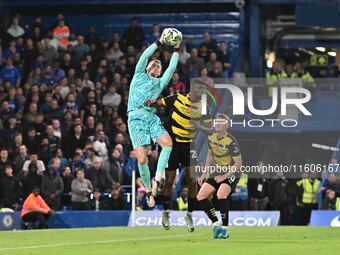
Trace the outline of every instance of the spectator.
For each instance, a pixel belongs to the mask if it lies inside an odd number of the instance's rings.
[[[42,161],[38,159],[38,155],[34,153],[32,153],[29,160],[26,160],[23,166],[23,171],[26,172],[25,174],[32,170],[36,171],[36,173],[42,175],[45,170],[45,167]]]
[[[94,26],[90,26],[89,28],[89,32],[87,36],[85,38],[85,43],[89,45],[90,44],[95,44],[99,43],[99,37],[96,32],[96,28]]]
[[[180,47],[179,62],[183,65],[185,65],[186,61],[190,58],[191,55],[190,54],[187,50],[186,46],[183,44],[182,43]]]
[[[338,198],[335,196],[335,192],[333,190],[329,190],[326,192],[326,196],[324,200],[323,201],[322,206],[322,210],[335,210],[340,211],[340,198]]]
[[[5,169],[8,165],[10,166],[11,164],[8,153],[8,150],[6,148],[2,148],[0,152],[0,179],[5,176]]]
[[[261,211],[267,210],[267,206],[269,202],[268,193],[268,179],[265,178],[262,166],[264,162],[259,162],[258,164],[259,168],[261,171],[258,176],[255,177],[257,178],[250,178],[248,184],[248,188],[250,200],[250,210]]]
[[[111,196],[107,201],[107,209],[110,210],[126,210],[128,209],[126,200],[125,199],[121,194],[121,189],[120,184],[117,183],[112,186]]]
[[[299,62],[296,62],[294,66],[294,70],[292,74],[291,73],[291,78],[302,78],[303,82],[306,83],[314,83],[314,80],[310,73],[304,69],[303,65]]]
[[[216,45],[216,40],[212,39],[210,33],[206,32],[203,35],[203,41],[200,46],[206,46],[209,52],[216,52],[217,44]]]
[[[222,41],[219,46],[219,47],[217,51],[217,60],[221,62],[222,63],[223,71],[225,71],[229,68],[231,67],[230,60],[230,53],[228,48],[228,44],[227,43]]]
[[[44,58],[47,64],[51,66],[52,65],[54,60],[58,57],[58,53],[56,49],[51,43],[51,39],[49,38],[45,38],[43,42],[43,47],[44,48],[40,49],[40,53]]]
[[[49,160],[51,156],[51,150],[49,146],[49,140],[46,138],[44,138],[43,140],[42,138],[39,149],[38,154],[39,159],[45,164],[43,165],[47,165]]]
[[[7,165],[5,168],[4,172],[4,176],[0,179],[0,208],[9,208],[15,211],[18,210],[19,206],[20,190],[20,184],[19,180],[15,177],[13,175],[13,170],[11,166]]]
[[[113,108],[116,113],[121,102],[121,95],[120,95],[116,92],[116,88],[114,86],[110,86],[107,93],[104,95],[102,103],[104,107],[111,107]]]
[[[25,31],[19,24],[19,19],[18,17],[14,17],[10,26],[7,30],[6,33],[9,35],[11,39],[15,39],[24,36],[25,32]]]
[[[69,166],[72,172],[73,173],[77,171],[77,169],[84,169],[85,167],[84,160],[83,162],[82,156],[81,154],[76,152],[74,156],[73,157],[73,161],[72,159],[69,163]]]
[[[61,193],[63,192],[64,188],[62,177],[56,176],[56,172],[54,168],[50,166],[47,170],[47,174],[42,178],[42,183],[41,188],[42,194],[45,199],[46,203],[54,210],[59,210],[61,207]]]
[[[64,186],[64,188],[63,192],[69,194],[67,193],[71,194],[71,185],[74,178],[75,174],[78,170],[78,168],[73,174],[71,168],[68,166],[66,166],[63,171],[62,174],[62,178]]]
[[[304,178],[301,180],[297,181],[297,204],[300,210],[301,216],[301,224],[304,225],[308,225],[310,218],[312,209],[317,209],[318,203],[318,194],[320,186],[320,182],[318,179],[312,178]]]
[[[186,211],[188,207],[188,188],[185,186],[184,185],[181,189],[181,192],[179,196],[176,200],[177,204],[175,207],[176,208],[180,211]]]
[[[73,129],[73,132],[65,139],[63,149],[64,153],[67,158],[71,158],[73,155],[76,148],[84,148],[86,140],[86,138],[83,134],[82,132],[82,128],[80,124],[76,124]]]
[[[114,63],[117,62],[120,57],[124,56],[124,54],[121,50],[120,47],[119,42],[115,42],[113,45],[112,50],[111,48],[108,54],[107,53],[107,58],[106,58],[110,63],[111,61],[114,65]]]
[[[19,102],[17,98],[16,97],[16,88],[12,87],[11,87],[8,92],[8,96],[7,99],[10,110],[15,113],[19,111],[20,109]]]
[[[55,80],[57,82],[61,82],[64,77],[65,79],[66,74],[64,70],[61,67],[61,65],[60,60],[56,59],[53,61],[53,65],[52,74],[53,80]]]
[[[33,187],[32,191],[25,201],[23,205],[23,208],[21,213],[21,217],[24,223],[28,224],[29,223],[33,224],[33,228],[43,229],[44,228],[48,228],[48,224],[47,219],[48,221],[49,216],[54,214],[54,212],[46,203],[40,195],[40,188],[38,187]]]
[[[271,96],[272,94],[272,87],[278,85],[279,79],[286,78],[288,77],[284,70],[284,67],[282,62],[277,60],[273,62],[273,65],[271,69],[266,73],[266,77],[268,89],[268,95]]]
[[[90,49],[88,45],[84,43],[84,37],[80,35],[77,38],[77,45],[73,47],[74,56],[73,58],[75,63],[78,63],[83,56],[87,53],[88,53]]]
[[[208,69],[205,67],[203,67],[200,71],[200,77],[199,75],[200,80],[206,84],[210,85],[211,86],[215,85],[214,84],[214,83],[213,79],[208,76]]]
[[[14,174],[15,176],[22,175],[23,173],[23,168],[24,164],[28,159],[29,161],[29,157],[27,153],[27,149],[25,145],[21,145],[19,148],[19,154],[15,157],[13,165],[14,169]]]
[[[105,134],[103,130],[98,130],[97,133],[95,141],[93,145],[93,147],[97,155],[103,160],[105,160],[106,159],[108,155],[109,141]]]
[[[13,66],[13,61],[12,57],[8,57],[6,61],[6,66],[1,69],[0,74],[0,84],[4,84],[6,81],[10,81],[11,86],[15,87],[19,87],[21,79],[21,75],[19,69]]]
[[[103,162],[102,166],[103,170],[109,173],[112,178],[114,182],[119,183],[123,183],[125,178],[123,169],[122,168],[122,164],[121,164],[119,159],[120,157],[120,153],[118,149],[113,149],[110,157]]]
[[[127,28],[125,30],[122,39],[123,43],[128,46],[132,45],[133,46],[137,49],[141,49],[144,41],[145,39],[144,31],[143,31],[142,27],[139,26],[137,18],[133,17],[131,21],[131,25]]]
[[[173,88],[176,92],[177,93],[186,94],[187,92],[186,84],[181,81],[180,78],[179,74],[178,72],[174,72],[173,76],[171,81],[170,88]]]
[[[27,81],[28,85],[32,86],[34,84],[40,84],[40,83],[42,79],[42,73],[41,68],[38,67],[36,68],[29,73],[28,79]]]
[[[22,180],[22,189],[23,199],[26,199],[27,197],[33,189],[35,187],[39,187],[41,186],[42,178],[42,172],[38,170],[38,165],[40,165],[31,160],[32,163],[28,164],[28,170],[23,169],[24,177]],[[31,155],[32,160],[34,156],[36,158],[37,158],[36,153],[35,155]],[[24,165],[25,168],[25,165],[27,161],[26,161]]]
[[[147,206],[146,197],[146,191],[144,187],[140,187],[137,189],[136,204],[137,211],[143,210],[147,210],[150,208]]]
[[[90,201],[90,205],[91,209],[96,211],[105,210],[106,208],[106,203],[105,199],[102,195],[99,189],[95,189],[93,193],[93,196]]]
[[[198,74],[198,71],[204,67],[205,66],[204,61],[203,59],[198,56],[198,52],[196,48],[192,48],[191,51],[191,56],[186,62],[186,66],[188,69],[195,70]]]
[[[215,70],[215,68],[218,68],[218,72],[222,72],[222,66],[221,62],[217,60],[217,56],[215,52],[211,52],[209,56],[209,61],[207,63],[207,68],[208,72],[211,72]]]
[[[38,53],[38,52],[34,46],[32,39],[28,38],[26,41],[26,47],[22,53],[21,54],[22,59],[24,62],[23,75],[23,79],[26,80],[30,72],[32,63],[36,60]]]
[[[272,209],[280,211],[280,221],[281,225],[287,225],[288,223],[288,187],[289,183],[288,182],[283,176],[279,175],[268,184],[268,191],[270,203]]]
[[[89,194],[93,191],[93,187],[91,182],[87,179],[85,179],[84,169],[79,169],[76,173],[76,179],[73,180],[71,185],[72,195],[71,199],[73,208],[75,210],[88,210],[90,209],[89,202],[89,197],[88,199]]]
[[[40,139],[38,136],[36,131],[34,127],[30,127],[28,130],[27,137],[24,138],[24,143],[26,146],[28,150],[29,154],[37,153],[39,149],[40,145],[39,141]]]
[[[92,183],[94,188],[98,189],[102,192],[106,192],[111,191],[113,181],[109,173],[102,168],[102,159],[98,157],[94,158],[93,166],[87,171],[86,176],[91,182]]]
[[[65,25],[65,23],[64,18],[60,17],[62,18],[58,18],[58,26],[53,29],[53,43],[57,48],[59,50],[66,50],[69,44],[69,42],[70,32],[71,32],[69,27]]]

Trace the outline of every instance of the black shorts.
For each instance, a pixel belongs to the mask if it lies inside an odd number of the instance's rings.
[[[180,167],[188,167],[196,163],[197,154],[196,150],[192,150],[192,144],[190,143],[178,143],[174,142],[173,144],[172,151],[169,158],[168,166],[165,171],[174,171]]]
[[[218,190],[221,184],[224,183],[230,186],[231,190],[231,192],[230,194],[234,192],[236,187],[239,180],[239,178],[238,178],[233,175],[233,176],[230,177],[226,179],[222,182],[221,183],[217,183],[214,178],[209,178],[209,179],[205,181],[212,186],[217,190]]]

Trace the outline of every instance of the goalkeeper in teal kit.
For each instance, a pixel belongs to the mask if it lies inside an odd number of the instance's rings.
[[[148,47],[141,56],[136,66],[134,75],[130,85],[128,104],[128,127],[130,136],[138,163],[139,172],[147,192],[147,200],[148,206],[153,207],[155,203],[154,197],[156,196],[158,187],[165,169],[167,165],[172,148],[172,141],[170,136],[164,128],[154,108],[144,105],[145,101],[151,99],[156,100],[164,89],[168,84],[172,77],[177,65],[179,56],[178,50],[180,45],[182,36],[180,32],[176,30],[181,37],[174,46],[175,50],[171,58],[169,66],[160,78],[157,78],[161,75],[162,69],[162,65],[159,60],[153,59],[148,63],[149,59],[158,47],[166,43],[169,35],[167,33],[169,29],[165,29],[162,34],[160,39]],[[146,145],[151,145],[151,140],[158,143],[162,148],[158,161],[156,175],[152,182],[151,188],[150,172],[147,164]]]

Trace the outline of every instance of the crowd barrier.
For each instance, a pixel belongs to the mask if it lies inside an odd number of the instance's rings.
[[[61,211],[50,217],[49,222],[50,228],[74,228],[97,227],[122,226],[133,226],[132,222],[131,211]],[[272,226],[277,226],[279,222],[280,213],[276,211],[231,211],[229,220],[231,226],[267,227]],[[139,211],[135,212],[135,226],[161,226],[161,218],[162,212],[158,210],[151,211]],[[20,212],[7,212],[5,213],[0,213],[0,230],[17,230],[21,229],[21,223]],[[203,211],[194,211],[193,216],[194,224],[197,226],[209,226],[211,223]],[[172,223],[176,226],[184,226],[185,224],[184,218],[187,213],[183,211],[172,211],[171,214]]]

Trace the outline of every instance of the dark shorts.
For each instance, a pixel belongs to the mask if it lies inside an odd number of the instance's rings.
[[[237,178],[233,175],[222,182],[221,183],[217,183],[214,179],[215,178],[209,178],[209,179],[205,181],[212,186],[217,190],[219,189],[220,185],[224,183],[230,186],[231,190],[231,195],[234,192],[236,187],[239,180],[239,178]]]
[[[197,156],[197,152],[191,148],[193,144],[189,143],[178,143],[174,142],[173,145],[172,151],[169,158],[168,166],[165,171],[174,171],[180,167],[188,167],[193,164],[195,164]]]

